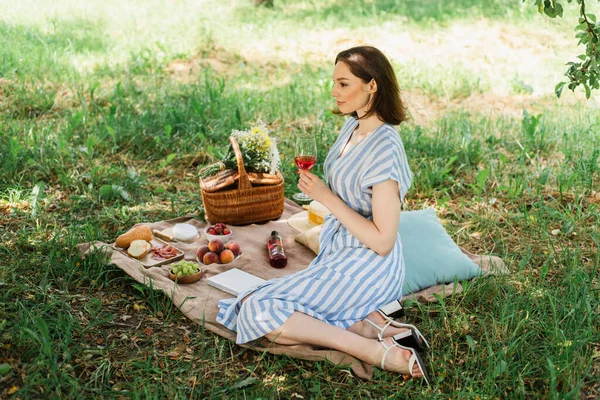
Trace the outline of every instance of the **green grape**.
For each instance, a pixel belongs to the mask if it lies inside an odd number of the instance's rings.
[[[195,274],[201,269],[198,264],[194,262],[190,261],[180,260],[182,261],[177,262],[172,265],[172,273],[178,276],[183,276]]]

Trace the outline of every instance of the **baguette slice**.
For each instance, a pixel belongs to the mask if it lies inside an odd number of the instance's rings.
[[[144,240],[134,240],[130,245],[127,251],[128,254],[132,257],[139,259],[146,255],[150,251],[152,247],[150,243]]]
[[[151,241],[153,237],[152,234],[152,230],[147,226],[143,225],[139,225],[134,227],[127,232],[119,236],[116,240],[115,245],[121,248],[125,248],[129,247],[134,240],[138,240]]]

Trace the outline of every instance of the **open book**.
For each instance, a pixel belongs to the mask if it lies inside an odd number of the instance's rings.
[[[263,279],[236,268],[227,271],[206,279],[209,285],[236,296],[247,290],[260,285],[266,281]]]

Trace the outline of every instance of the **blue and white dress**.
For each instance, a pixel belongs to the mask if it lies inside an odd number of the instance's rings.
[[[393,250],[384,257],[369,249],[351,234],[331,213],[325,220],[319,238],[320,252],[306,269],[288,276],[271,280],[258,287],[242,293],[235,298],[220,301],[217,321],[229,329],[237,332],[237,344],[243,344],[261,337],[280,327],[296,310],[335,326],[346,329],[383,305],[401,297],[404,278],[404,263],[402,255],[402,245],[398,233]],[[359,121],[350,117],[343,126],[337,140],[328,154],[324,164],[324,173],[329,188],[349,206],[361,215],[372,220],[372,186],[391,179],[398,183],[402,200],[411,184],[412,178],[402,142],[396,130],[390,125],[384,124],[346,152],[343,156],[339,156]],[[243,304],[242,299],[254,292]]]

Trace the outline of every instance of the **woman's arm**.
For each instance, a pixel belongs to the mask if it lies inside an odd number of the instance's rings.
[[[315,175],[306,171],[302,171],[298,187],[305,193],[328,208],[339,221],[347,228],[349,232],[366,246],[382,256],[389,254],[394,246],[398,230],[400,211],[400,197],[398,183],[391,179],[373,186],[372,191],[373,222],[355,211],[336,195]]]

